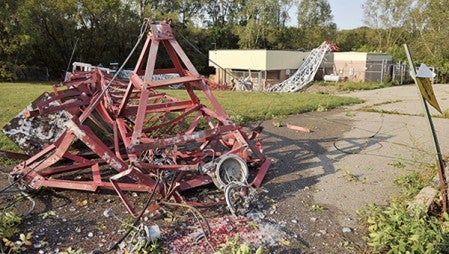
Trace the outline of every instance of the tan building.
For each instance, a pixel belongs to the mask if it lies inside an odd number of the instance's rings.
[[[385,82],[389,75],[391,76],[392,56],[388,54],[380,53],[352,52],[333,52],[328,60],[334,64],[334,73],[344,80],[368,82]]]
[[[237,79],[243,79],[250,82],[252,86],[250,90],[262,91],[269,86],[283,81],[295,72],[308,56],[310,52],[306,52],[289,50],[213,50],[209,51],[209,66],[215,67],[215,75],[211,76],[211,79],[221,84],[234,85]],[[392,55],[381,53],[351,52],[333,52],[325,57],[322,64],[314,79],[320,79],[325,75],[333,74],[339,76],[340,80],[358,81],[367,82],[385,82],[391,74],[392,60]]]
[[[253,90],[262,90],[270,84],[275,84],[286,79],[296,71],[310,52],[279,50],[270,50],[260,49],[258,50],[213,50],[209,51],[209,66],[215,67],[216,71],[212,79],[218,83],[232,85],[236,82],[236,78],[242,78],[252,82],[253,86]]]

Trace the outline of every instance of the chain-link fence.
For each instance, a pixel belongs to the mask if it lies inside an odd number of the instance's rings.
[[[392,82],[396,84],[403,84],[412,83],[413,81],[409,73],[409,69],[408,65],[404,62],[393,63],[388,61],[377,61],[375,62],[367,62],[365,66],[365,64],[352,64],[354,65],[340,64],[334,65],[332,69],[326,68],[327,69],[321,68],[320,71],[327,75],[333,74],[339,76],[341,80],[345,81],[368,82]],[[330,62],[327,62],[328,65]]]
[[[396,84],[405,84],[412,83],[413,81],[412,76],[411,78],[408,64],[403,62],[399,62],[394,64],[393,64],[391,68],[392,68],[392,74],[391,81]]]

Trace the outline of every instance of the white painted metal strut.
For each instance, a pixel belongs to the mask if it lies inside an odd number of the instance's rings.
[[[312,50],[311,52],[302,64],[294,74],[283,82],[274,85],[267,89],[270,92],[296,92],[301,90],[305,88],[313,82],[316,73],[323,60],[327,53],[331,51],[331,45],[327,42],[323,42],[320,46]]]

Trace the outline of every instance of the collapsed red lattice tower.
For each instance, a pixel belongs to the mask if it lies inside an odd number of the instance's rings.
[[[27,187],[35,188],[48,187],[89,191],[95,191],[99,188],[106,188],[115,190],[131,213],[136,215],[135,207],[129,199],[128,191],[150,192],[154,191],[164,200],[172,199],[178,202],[185,202],[181,191],[212,183],[224,190],[229,183],[240,182],[260,186],[271,162],[263,154],[257,130],[248,133],[241,127],[232,122],[208,87],[205,78],[199,74],[176,40],[168,22],[152,22],[146,41],[129,82],[117,80],[97,69],[88,72],[75,70],[64,84],[66,89],[56,88],[54,93],[41,96],[4,128],[4,132],[21,147],[32,156],[15,167],[11,175],[14,180]],[[155,69],[159,53],[164,47],[172,64],[171,68]],[[165,89],[173,85],[181,86],[185,93],[184,99],[177,99],[167,94]],[[154,81],[153,75],[176,74],[174,78]],[[208,108],[201,103],[197,93],[202,93],[212,107]],[[246,169],[256,170],[254,174],[247,174]]]

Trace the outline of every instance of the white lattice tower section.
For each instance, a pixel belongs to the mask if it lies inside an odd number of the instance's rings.
[[[272,92],[296,92],[301,90],[305,88],[313,82],[315,75],[325,56],[331,49],[331,45],[327,42],[323,42],[320,46],[312,50],[305,60],[295,73],[290,77],[284,81],[280,83],[274,85],[267,89]]]

